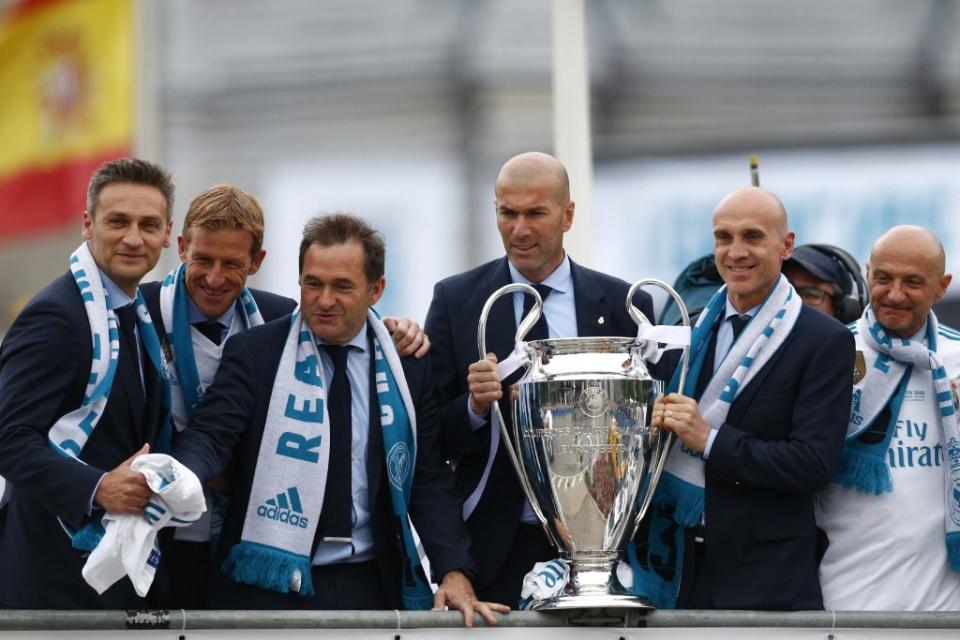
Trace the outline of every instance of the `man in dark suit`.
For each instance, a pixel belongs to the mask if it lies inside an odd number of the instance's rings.
[[[854,350],[852,337],[838,321],[793,300],[800,308],[792,328],[772,354],[761,349],[750,358],[767,360],[735,395],[721,424],[711,427],[696,399],[675,393],[656,400],[652,425],[673,432],[690,452],[703,459],[704,501],[702,525],[687,529],[677,607],[700,609],[759,609],[798,610],[823,608],[817,568],[823,549],[818,548],[813,496],[828,484],[838,463],[849,414]],[[738,332],[759,315],[777,287],[790,286],[780,282],[781,265],[793,251],[794,234],[788,231],[786,212],[775,194],[750,186],[733,192],[720,202],[713,214],[716,265],[725,283],[726,305],[717,315],[694,394],[699,400],[728,355],[744,346],[736,344]],[[732,377],[728,389],[737,389]]]
[[[189,428],[181,434],[174,455],[204,481],[217,474],[232,455],[235,482],[215,564],[220,568],[211,579],[210,604],[215,607],[283,609],[400,609],[402,584],[414,584],[420,569],[404,543],[405,516],[396,517],[390,486],[410,459],[384,456],[385,427],[393,423],[394,412],[382,412],[379,399],[381,377],[374,374],[374,327],[367,312],[384,290],[384,248],[381,236],[357,218],[340,215],[313,219],[307,224],[300,250],[301,311],[236,335],[228,343],[214,381],[194,413]],[[506,607],[477,602],[467,576],[475,571],[451,476],[436,443],[437,420],[428,360],[406,357],[400,361],[415,413],[415,457],[409,512],[441,586],[432,604],[460,608],[470,626],[474,608],[493,623],[492,610],[505,611]],[[283,416],[301,420],[312,406],[322,416],[329,413],[329,445],[319,436],[281,434],[274,446],[273,426],[268,419],[275,387],[282,384],[283,354],[292,334],[308,344],[315,340],[328,391],[326,401],[287,402]],[[250,515],[269,519],[270,507],[284,510],[283,524],[296,519],[310,537],[309,552],[298,554],[308,563],[313,592],[306,588],[307,576],[274,566],[274,559],[289,557],[271,550],[266,560],[260,557],[263,544],[250,543],[253,528],[269,526]],[[306,517],[309,487],[323,486],[315,475],[284,482],[294,487],[268,500],[260,515],[258,503],[250,504],[261,479],[280,472],[290,457],[316,463],[324,457],[312,448],[329,446],[329,463],[317,472],[327,478],[318,522]],[[252,577],[239,562],[231,568],[232,558],[243,550],[271,569]],[[316,359],[310,356],[297,363],[296,379],[316,379]],[[278,584],[269,576],[279,571],[284,575]],[[278,536],[290,532],[279,523]]]
[[[130,470],[131,459],[161,440],[167,418],[161,374],[148,355],[148,325],[138,320],[134,308],[139,280],[156,265],[162,248],[168,246],[174,190],[168,172],[154,164],[136,159],[122,159],[104,164],[90,180],[83,229],[84,244],[76,253],[90,256],[95,265],[82,276],[66,273],[33,298],[16,319],[0,348],[0,472],[12,486],[11,500],[0,517],[0,563],[5,577],[0,581],[0,606],[19,608],[144,608],[150,601],[137,598],[130,582],[124,579],[100,596],[82,580],[83,553],[73,548],[65,529],[78,530],[105,510],[118,514],[140,514],[151,493],[142,475]],[[88,290],[92,278],[100,279],[106,298],[101,302],[103,315],[116,314],[120,331],[115,373],[104,410],[83,423],[88,437],[74,458],[52,441],[51,431],[72,412],[88,404],[86,396],[93,360],[109,346],[99,342],[94,346],[85,300],[92,297]]]
[[[226,339],[242,330],[290,314],[297,304],[291,299],[257,289],[246,289],[247,278],[259,270],[266,253],[262,246],[264,234],[264,215],[261,205],[254,196],[234,186],[221,184],[200,192],[189,205],[178,242],[181,263],[167,277],[168,294],[161,303],[162,282],[141,284],[141,289],[168,356],[175,382],[173,389],[173,419],[178,432],[186,428],[195,405],[203,393],[183,393],[183,377],[195,377],[201,391],[211,384],[220,362]],[[164,607],[197,609],[206,607],[207,579],[210,561],[211,508],[206,515],[193,525],[177,529],[165,550],[160,576],[177,586],[169,591],[170,600]],[[401,355],[423,355],[429,343],[417,324],[405,318],[388,318],[384,320],[393,331]],[[243,301],[245,289],[257,307],[255,312]],[[223,492],[229,491],[221,478],[214,483]],[[207,506],[221,505],[220,493]],[[183,364],[192,359],[189,371]]]
[[[537,562],[557,557],[525,499],[510,462],[500,443],[491,461],[491,405],[504,395],[495,363],[513,351],[515,333],[525,304],[521,293],[496,301],[486,325],[490,355],[478,362],[477,329],[481,310],[487,298],[497,289],[514,281],[543,287],[545,322],[535,326],[527,338],[636,335],[637,327],[626,312],[625,304],[629,286],[623,281],[576,264],[565,254],[562,235],[572,227],[574,212],[566,170],[556,158],[542,153],[525,153],[508,160],[496,179],[496,219],[507,256],[438,282],[424,327],[433,342],[431,357],[439,394],[444,454],[456,462],[457,486],[466,502],[464,514],[473,544],[472,550],[480,569],[477,592],[481,599],[514,604],[519,598],[523,575]],[[640,291],[634,302],[648,318],[653,318],[650,296]]]

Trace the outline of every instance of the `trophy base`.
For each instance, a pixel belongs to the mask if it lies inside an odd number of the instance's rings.
[[[656,609],[649,601],[642,597],[630,595],[608,594],[573,595],[563,594],[540,600],[530,608],[535,611],[565,610],[578,609],[607,608],[627,608],[651,611]]]

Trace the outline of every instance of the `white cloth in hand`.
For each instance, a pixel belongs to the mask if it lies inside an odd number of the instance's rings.
[[[144,597],[150,589],[160,558],[160,551],[156,544],[157,531],[166,526],[185,526],[198,519],[206,510],[202,486],[196,475],[173,458],[164,454],[148,454],[137,457],[131,464],[131,469],[141,473],[154,494],[143,513],[136,515],[116,515],[108,512],[102,518],[105,534],[84,565],[82,574],[87,583],[101,594],[125,575],[129,576],[139,596]]]
[[[520,609],[530,609],[535,604],[540,601],[560,594],[568,583],[569,577],[569,569],[565,561],[559,558],[548,562],[539,562],[535,564],[532,570],[524,576],[521,592],[521,599],[518,605]]]

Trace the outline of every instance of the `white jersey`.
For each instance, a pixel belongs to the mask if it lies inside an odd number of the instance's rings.
[[[914,367],[886,458],[894,490],[877,496],[832,484],[817,497],[816,510],[817,524],[827,532],[829,545],[820,567],[820,576],[825,608],[835,610],[863,610],[906,611],[960,610],[960,575],[949,567],[945,542],[944,451],[931,371]],[[960,373],[960,333],[940,324],[937,352],[951,378],[956,379]]]

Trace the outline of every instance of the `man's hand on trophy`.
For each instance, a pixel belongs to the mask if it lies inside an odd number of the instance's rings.
[[[469,366],[467,379],[470,396],[470,407],[477,416],[484,416],[488,413],[493,402],[498,401],[502,396],[502,387],[499,373],[497,367],[497,358],[495,354],[488,353],[485,359],[477,361]]]
[[[693,399],[677,393],[673,393],[666,396],[658,397],[654,404],[652,426],[675,433],[682,443],[690,449],[697,452],[702,452],[706,447],[710,431],[710,427],[701,416],[697,402]]]

